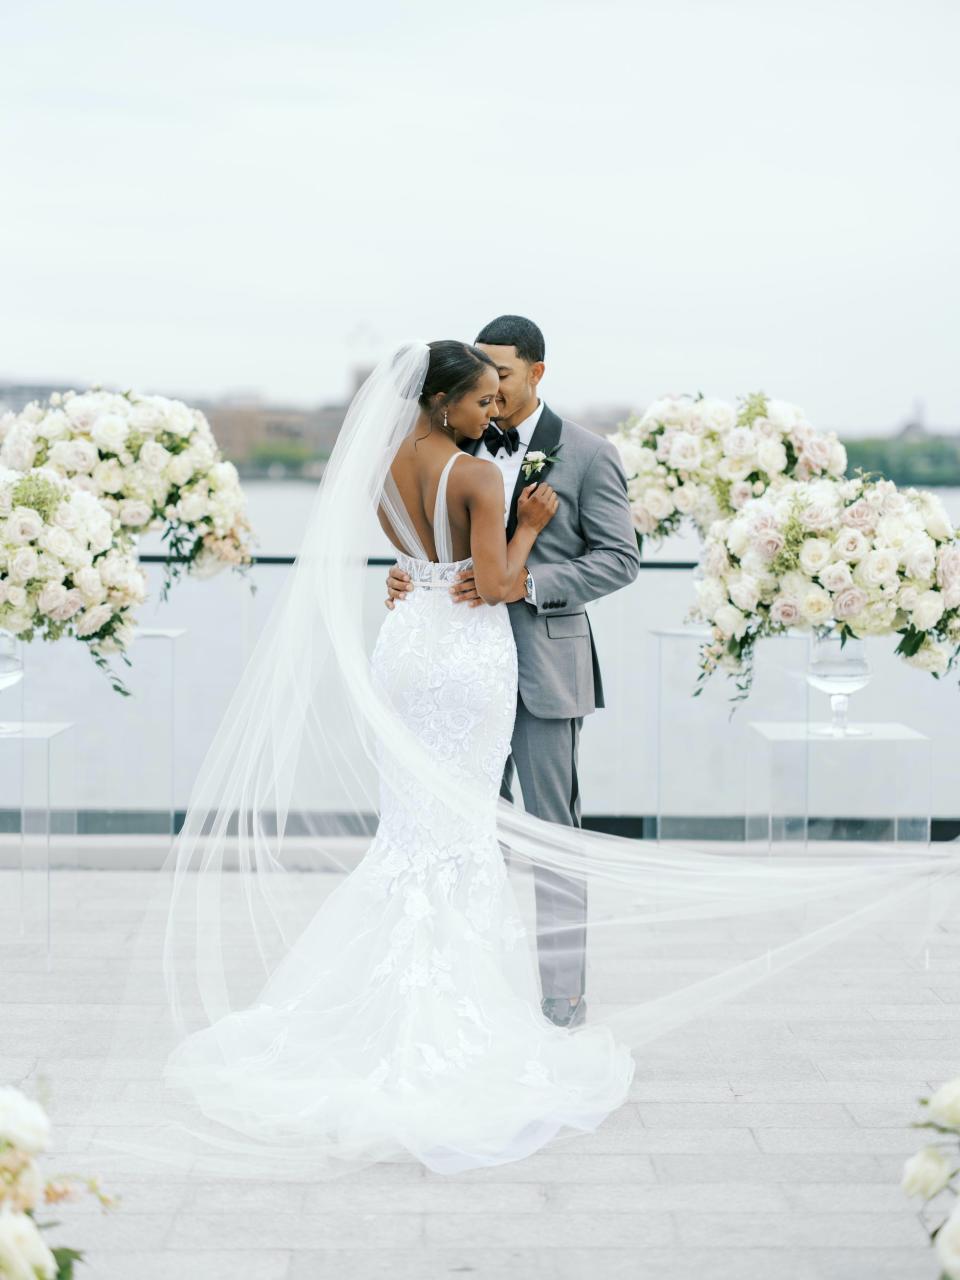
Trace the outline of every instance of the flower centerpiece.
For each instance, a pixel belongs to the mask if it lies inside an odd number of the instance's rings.
[[[242,569],[250,562],[250,528],[245,512],[245,499],[235,466],[221,457],[206,416],[179,401],[160,396],[95,391],[55,393],[45,405],[35,401],[18,414],[8,414],[0,420],[0,464],[21,472],[36,467],[51,468],[98,499],[118,523],[120,535],[132,548],[137,535],[147,530],[162,530],[170,553],[163,593],[184,570],[197,576],[209,576],[227,566]]]
[[[73,1280],[74,1263],[84,1257],[80,1251],[64,1246],[50,1248],[41,1232],[59,1225],[55,1222],[39,1223],[36,1216],[42,1208],[74,1199],[84,1190],[94,1195],[104,1209],[115,1208],[117,1201],[104,1193],[96,1178],[78,1179],[74,1178],[44,1179],[36,1158],[49,1147],[50,1135],[49,1121],[42,1107],[14,1088],[0,1088],[0,1276],[49,1280]]]
[[[738,409],[721,400],[686,396],[665,397],[654,402],[642,416],[621,425],[612,437],[624,465],[638,543],[648,536],[658,540],[675,531],[688,516],[703,538],[715,520],[727,517],[784,480],[842,476],[847,466],[846,450],[833,433],[817,433],[797,406],[756,393],[743,398]]]
[[[930,1130],[935,1140],[905,1162],[901,1183],[902,1188],[908,1196],[920,1198],[923,1202],[921,1218],[935,1248],[942,1271],[942,1280],[960,1280],[960,1202],[956,1180],[960,1171],[960,1078],[942,1085],[929,1099],[921,1099],[925,1119],[915,1122],[914,1127]],[[938,1205],[939,1222],[932,1230],[928,1220],[933,1204]]]
[[[960,647],[960,544],[940,500],[932,493],[898,489],[892,482],[861,477],[844,480],[784,481],[734,515],[712,525],[701,556],[702,578],[696,583],[697,603],[692,615],[712,625],[712,636],[702,649],[699,689],[719,666],[736,679],[739,698],[749,694],[756,641],[794,629],[836,629],[842,638],[900,634],[897,650],[910,664],[940,677],[951,667]]]
[[[132,610],[145,599],[146,579],[130,547],[115,538],[114,519],[95,496],[46,466],[22,472],[0,469],[0,629],[28,641],[38,637],[49,641],[72,635],[87,644],[92,655],[118,692],[127,692],[108,664],[108,655],[119,654],[127,661],[124,651],[132,636]]]

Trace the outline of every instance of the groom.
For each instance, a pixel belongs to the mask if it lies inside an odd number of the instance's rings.
[[[501,793],[512,801],[511,784],[517,774],[526,811],[546,821],[579,828],[578,743],[583,717],[604,705],[598,661],[584,605],[631,583],[639,572],[639,558],[622,467],[611,443],[555,414],[537,395],[544,372],[545,345],[541,331],[531,320],[506,314],[487,324],[475,342],[496,364],[500,378],[497,422],[471,450],[492,460],[503,473],[506,502],[505,518],[508,540],[516,528],[518,495],[526,484],[548,478],[561,499],[558,513],[541,532],[515,585],[509,606],[519,663],[519,696],[511,749]],[[574,1027],[585,1019],[586,883],[537,867],[535,877],[539,959],[544,1015],[559,1026]],[[410,589],[410,578],[395,566],[388,575],[389,607]],[[482,604],[469,571],[454,590],[459,602]],[[524,458],[538,453],[545,457],[539,470],[532,470],[537,458],[528,458],[529,480],[523,473]]]

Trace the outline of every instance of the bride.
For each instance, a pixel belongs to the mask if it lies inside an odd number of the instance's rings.
[[[457,441],[480,439],[494,412],[500,377],[490,357],[463,342],[441,341],[407,346],[373,381],[402,382],[405,361],[417,370],[400,397],[404,407],[415,398],[416,416],[389,459],[378,507],[379,521],[415,587],[403,606],[384,616],[371,662],[372,686],[456,788],[471,791],[477,805],[470,819],[419,783],[404,760],[380,751],[380,824],[360,866],[333,892],[271,976],[255,1004],[187,1037],[169,1057],[166,1081],[185,1090],[207,1117],[259,1139],[309,1143],[339,1158],[362,1159],[409,1153],[437,1172],[451,1172],[525,1157],[565,1128],[590,1130],[624,1101],[633,1073],[633,1059],[607,1028],[559,1029],[542,1016],[533,960],[497,839],[496,806],[517,703],[517,655],[505,601],[536,539],[559,505],[549,484],[529,484],[520,498],[516,532],[505,540],[503,476],[492,462],[460,452]],[[469,565],[486,608],[457,608],[449,588]]]

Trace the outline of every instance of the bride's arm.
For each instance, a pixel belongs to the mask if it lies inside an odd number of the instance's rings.
[[[488,464],[469,468],[464,496],[470,520],[470,537],[473,574],[478,594],[488,604],[499,604],[512,598],[515,584],[538,534],[558,510],[559,500],[551,486],[542,483],[529,485],[521,494],[517,510],[517,526],[511,541],[507,544],[504,523],[504,481],[498,468]]]

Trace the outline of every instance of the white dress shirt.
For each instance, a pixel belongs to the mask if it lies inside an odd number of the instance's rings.
[[[517,426],[520,447],[511,455],[503,448],[499,449],[495,456],[489,454],[485,445],[481,445],[481,456],[486,456],[495,463],[503,476],[505,500],[505,508],[504,523],[508,522],[511,499],[525,454],[530,445],[534,431],[542,414],[544,405],[540,400],[531,415]]]
[[[537,408],[526,419],[517,426],[519,441],[518,447],[512,455],[502,448],[498,450],[495,456],[488,453],[485,446],[481,445],[482,452],[495,463],[503,476],[505,505],[504,523],[508,522],[512,495],[526,453],[530,445],[534,431],[543,411],[543,402],[538,400]],[[532,577],[528,574],[526,600],[532,606],[536,606],[536,590]]]

